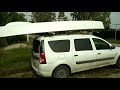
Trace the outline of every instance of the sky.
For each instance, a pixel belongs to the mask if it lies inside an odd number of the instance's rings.
[[[110,14],[111,20],[111,26],[112,28],[116,28],[116,26],[112,24],[120,24],[120,12],[111,12],[111,16]],[[31,12],[27,12],[27,17],[28,21],[31,20],[31,16],[29,15],[32,15]],[[65,15],[68,16],[68,19],[71,20],[70,13],[72,12],[66,12]],[[120,25],[117,25],[117,29],[120,28]],[[25,11],[24,14],[26,15]],[[58,16],[58,11],[57,14]],[[22,11],[22,13],[23,13],[23,12]]]
[[[120,24],[120,16],[120,12],[112,12],[110,16],[111,18],[111,22],[112,26],[110,27],[115,28],[116,28],[116,26],[112,24],[119,24]],[[117,29],[120,28],[120,25],[118,25],[117,28]]]

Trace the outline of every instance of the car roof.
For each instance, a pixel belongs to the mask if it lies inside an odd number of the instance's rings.
[[[79,38],[77,37],[82,38],[97,38],[97,36],[91,35],[79,34],[72,34],[68,35],[66,34],[64,35],[58,35],[46,36],[39,36],[35,39],[40,40],[41,40],[45,39],[43,40],[48,39],[55,39],[60,38],[61,39],[66,38],[64,39],[74,37]]]

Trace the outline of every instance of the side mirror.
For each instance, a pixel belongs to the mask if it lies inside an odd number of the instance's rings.
[[[113,45],[112,44],[111,49],[115,49],[115,46]]]

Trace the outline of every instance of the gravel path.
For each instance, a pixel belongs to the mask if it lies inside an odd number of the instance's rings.
[[[8,50],[16,48],[28,48],[32,47],[26,44],[18,43],[19,44],[14,44],[6,47],[2,49],[4,50]]]

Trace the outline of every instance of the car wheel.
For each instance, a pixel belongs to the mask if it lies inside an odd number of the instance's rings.
[[[119,56],[116,63],[116,66],[120,68],[120,56]]]
[[[70,71],[68,67],[66,66],[60,66],[56,68],[53,72],[53,73],[52,77],[55,78],[66,78],[70,75]]]

